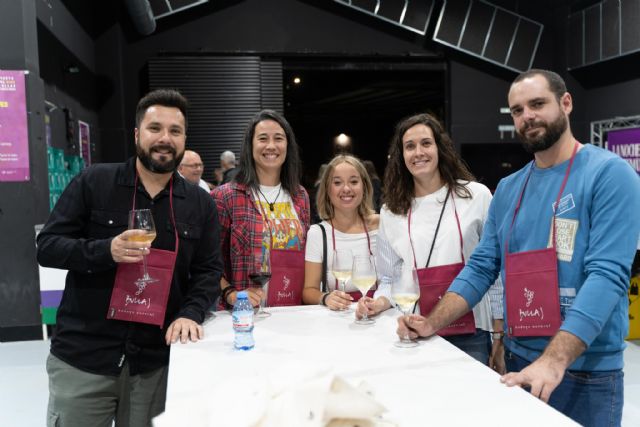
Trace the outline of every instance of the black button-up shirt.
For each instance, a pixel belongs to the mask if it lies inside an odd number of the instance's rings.
[[[129,362],[131,375],[152,371],[168,364],[169,349],[164,340],[166,329],[172,321],[179,317],[185,317],[200,323],[204,320],[205,311],[212,306],[219,293],[219,281],[223,270],[219,239],[219,225],[214,200],[198,187],[188,183],[176,173],[173,174],[173,205],[177,230],[180,239],[163,329],[153,325],[107,319],[107,312],[114,283],[117,265],[112,258],[110,247],[113,238],[127,229],[128,213],[132,208],[135,182],[135,158],[121,164],[98,164],[87,169],[73,180],[63,193],[38,237],[38,261],[43,266],[69,270],[63,295],[57,316],[57,323],[51,345],[51,351],[55,356],[77,368],[100,375],[119,375],[125,360]],[[157,232],[151,247],[175,251],[175,236],[170,214],[169,185],[152,199],[138,179],[135,208],[152,210]]]

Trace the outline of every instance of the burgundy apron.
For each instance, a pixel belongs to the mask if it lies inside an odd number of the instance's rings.
[[[168,299],[172,282],[175,263],[179,245],[179,240],[173,210],[173,176],[170,181],[170,211],[175,237],[175,251],[171,251],[152,248],[147,256],[147,268],[150,276],[157,280],[149,283],[136,283],[137,279],[142,276],[142,261],[135,263],[119,263],[117,268],[114,285],[107,314],[107,319],[114,319],[156,325],[163,328]],[[135,209],[135,201],[138,178],[136,174],[132,209]]]
[[[364,218],[361,218],[367,239],[368,249],[370,255],[373,256],[372,252],[371,247],[370,237],[368,231]],[[362,292],[358,291],[346,292],[353,298],[353,302],[357,302],[362,296]],[[366,296],[372,299],[377,288],[377,281],[376,284],[367,292]],[[331,220],[332,234],[332,239],[334,252],[336,251],[335,230]],[[338,291],[338,281],[336,278],[334,289]]]
[[[526,251],[515,253],[509,253],[508,245],[517,214],[520,208],[524,193],[533,168],[533,162],[522,188],[505,243],[505,277],[508,335],[518,337],[543,336],[553,336],[561,325],[558,278],[556,243],[555,210],[558,206],[568,178],[578,147],[576,143],[553,209],[552,226],[552,247],[543,249]]]
[[[408,227],[409,237],[414,259],[414,266],[417,271],[420,289],[419,305],[421,314],[425,316],[434,308],[447,291],[452,282],[463,268],[465,264],[463,249],[463,239],[459,220],[455,206],[455,202],[452,191],[448,191],[441,212],[434,235],[427,262],[425,268],[417,268],[415,253],[411,236],[411,207],[408,213]],[[454,207],[454,213],[459,234],[461,263],[451,264],[433,267],[428,267],[449,195],[451,195],[452,202]],[[439,330],[437,334],[441,336],[445,336],[467,334],[472,334],[476,332],[475,320],[472,309],[470,311],[446,327]]]
[[[304,284],[304,251],[299,249],[272,249],[273,245],[273,230],[271,221],[264,211],[262,205],[258,199],[257,204],[263,219],[263,224],[266,224],[269,230],[270,240],[270,250],[271,276],[266,289],[267,293],[266,306],[293,306],[302,304],[302,292]]]

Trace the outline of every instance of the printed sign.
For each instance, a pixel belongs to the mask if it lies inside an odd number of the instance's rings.
[[[640,174],[640,128],[636,128],[632,129],[628,129],[612,131],[608,132],[607,137],[607,141],[605,148],[617,154],[628,162],[637,173]]]
[[[82,121],[78,121],[79,133],[79,153],[83,160],[85,166],[89,166],[91,163],[91,156],[90,133],[90,127],[88,123]]]
[[[21,182],[30,180],[29,157],[29,149],[26,102],[25,71],[18,71],[0,70],[0,182]]]

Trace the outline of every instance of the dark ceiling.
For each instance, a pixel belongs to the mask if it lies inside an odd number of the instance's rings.
[[[60,0],[89,35],[94,39],[98,37],[117,22],[121,23],[126,30],[132,30],[132,26],[124,4],[124,0],[110,0],[106,1],[90,0]],[[236,3],[242,2],[244,0],[210,0],[209,2],[177,13],[157,21],[159,31],[176,25],[180,25]],[[600,0],[547,0],[539,1],[540,7],[546,7],[544,3],[562,4],[566,5],[570,12],[581,10],[600,2]],[[489,0],[489,2],[518,13],[521,3],[528,0]],[[322,7],[322,3],[334,1],[332,0],[298,0],[308,3],[315,4]]]

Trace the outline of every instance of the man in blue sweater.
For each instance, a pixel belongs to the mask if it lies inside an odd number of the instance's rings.
[[[415,315],[398,318],[398,334],[413,337],[431,335],[465,313],[478,302],[500,273],[505,284],[505,356],[508,373],[500,379],[509,386],[526,386],[531,393],[583,425],[620,425],[623,402],[623,353],[628,326],[627,293],[631,267],[640,230],[640,178],[624,160],[612,153],[591,145],[583,145],[573,137],[568,118],[572,110],[572,98],[560,76],[547,70],[531,70],[518,76],[510,87],[508,100],[516,131],[526,150],[534,155],[533,162],[500,182],[490,207],[482,238],[467,265],[454,281],[442,301],[426,318]],[[538,286],[536,296],[547,293],[545,309],[539,311],[534,303],[529,307],[535,293],[532,286]],[[539,254],[551,252],[551,268],[539,267]],[[518,295],[524,293],[528,309],[516,307]],[[558,313],[557,325],[553,326],[553,311]],[[514,272],[515,264],[520,264],[524,272]],[[528,266],[537,271],[527,273]],[[514,260],[514,254],[525,259]]]

